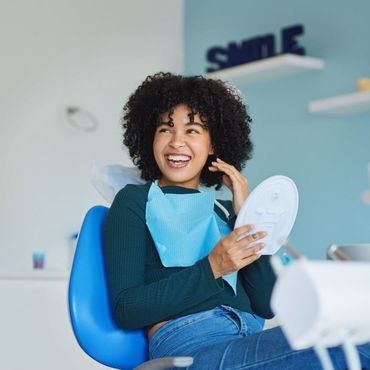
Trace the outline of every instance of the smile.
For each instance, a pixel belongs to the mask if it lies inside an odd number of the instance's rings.
[[[186,167],[189,162],[191,159],[191,157],[186,155],[176,155],[170,154],[165,156],[166,160],[168,164],[171,168],[181,168]]]

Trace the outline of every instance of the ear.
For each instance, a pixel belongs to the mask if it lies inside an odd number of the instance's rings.
[[[213,145],[210,145],[210,149],[208,155],[213,155],[214,154],[214,150],[212,146]]]

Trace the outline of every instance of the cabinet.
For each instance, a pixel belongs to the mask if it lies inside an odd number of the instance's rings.
[[[82,369],[88,370],[109,369],[99,364],[86,355],[78,345],[69,322],[69,315],[67,301],[68,277],[62,273],[44,271],[35,274],[29,273],[21,275],[2,273],[0,277],[0,294],[1,298],[0,313],[0,368],[6,370],[78,370]]]

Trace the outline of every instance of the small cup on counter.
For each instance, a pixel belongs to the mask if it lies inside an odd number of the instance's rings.
[[[32,254],[33,268],[34,269],[44,269],[45,265],[45,253],[43,252],[35,252]]]

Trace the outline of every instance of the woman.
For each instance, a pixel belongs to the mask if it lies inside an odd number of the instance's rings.
[[[194,356],[193,369],[296,369],[320,369],[319,361],[312,350],[292,351],[279,328],[263,331],[260,318],[273,318],[269,302],[275,279],[268,257],[260,255],[266,233],[253,231],[253,224],[233,230],[236,216],[248,195],[248,183],[239,171],[251,155],[250,126],[251,120],[239,95],[235,90],[221,82],[199,77],[185,77],[161,73],[148,77],[129,99],[124,108],[124,143],[129,149],[130,155],[147,183],[143,185],[128,185],[117,194],[107,217],[104,229],[105,258],[110,297],[115,320],[120,327],[127,329],[146,327],[149,341],[149,358],[169,356]],[[200,184],[218,189],[224,184],[232,192],[232,201],[215,201],[213,192],[199,192]],[[344,360],[340,349],[332,349],[331,353],[338,369],[344,369]],[[364,363],[369,364],[370,350],[364,345],[360,350]]]

